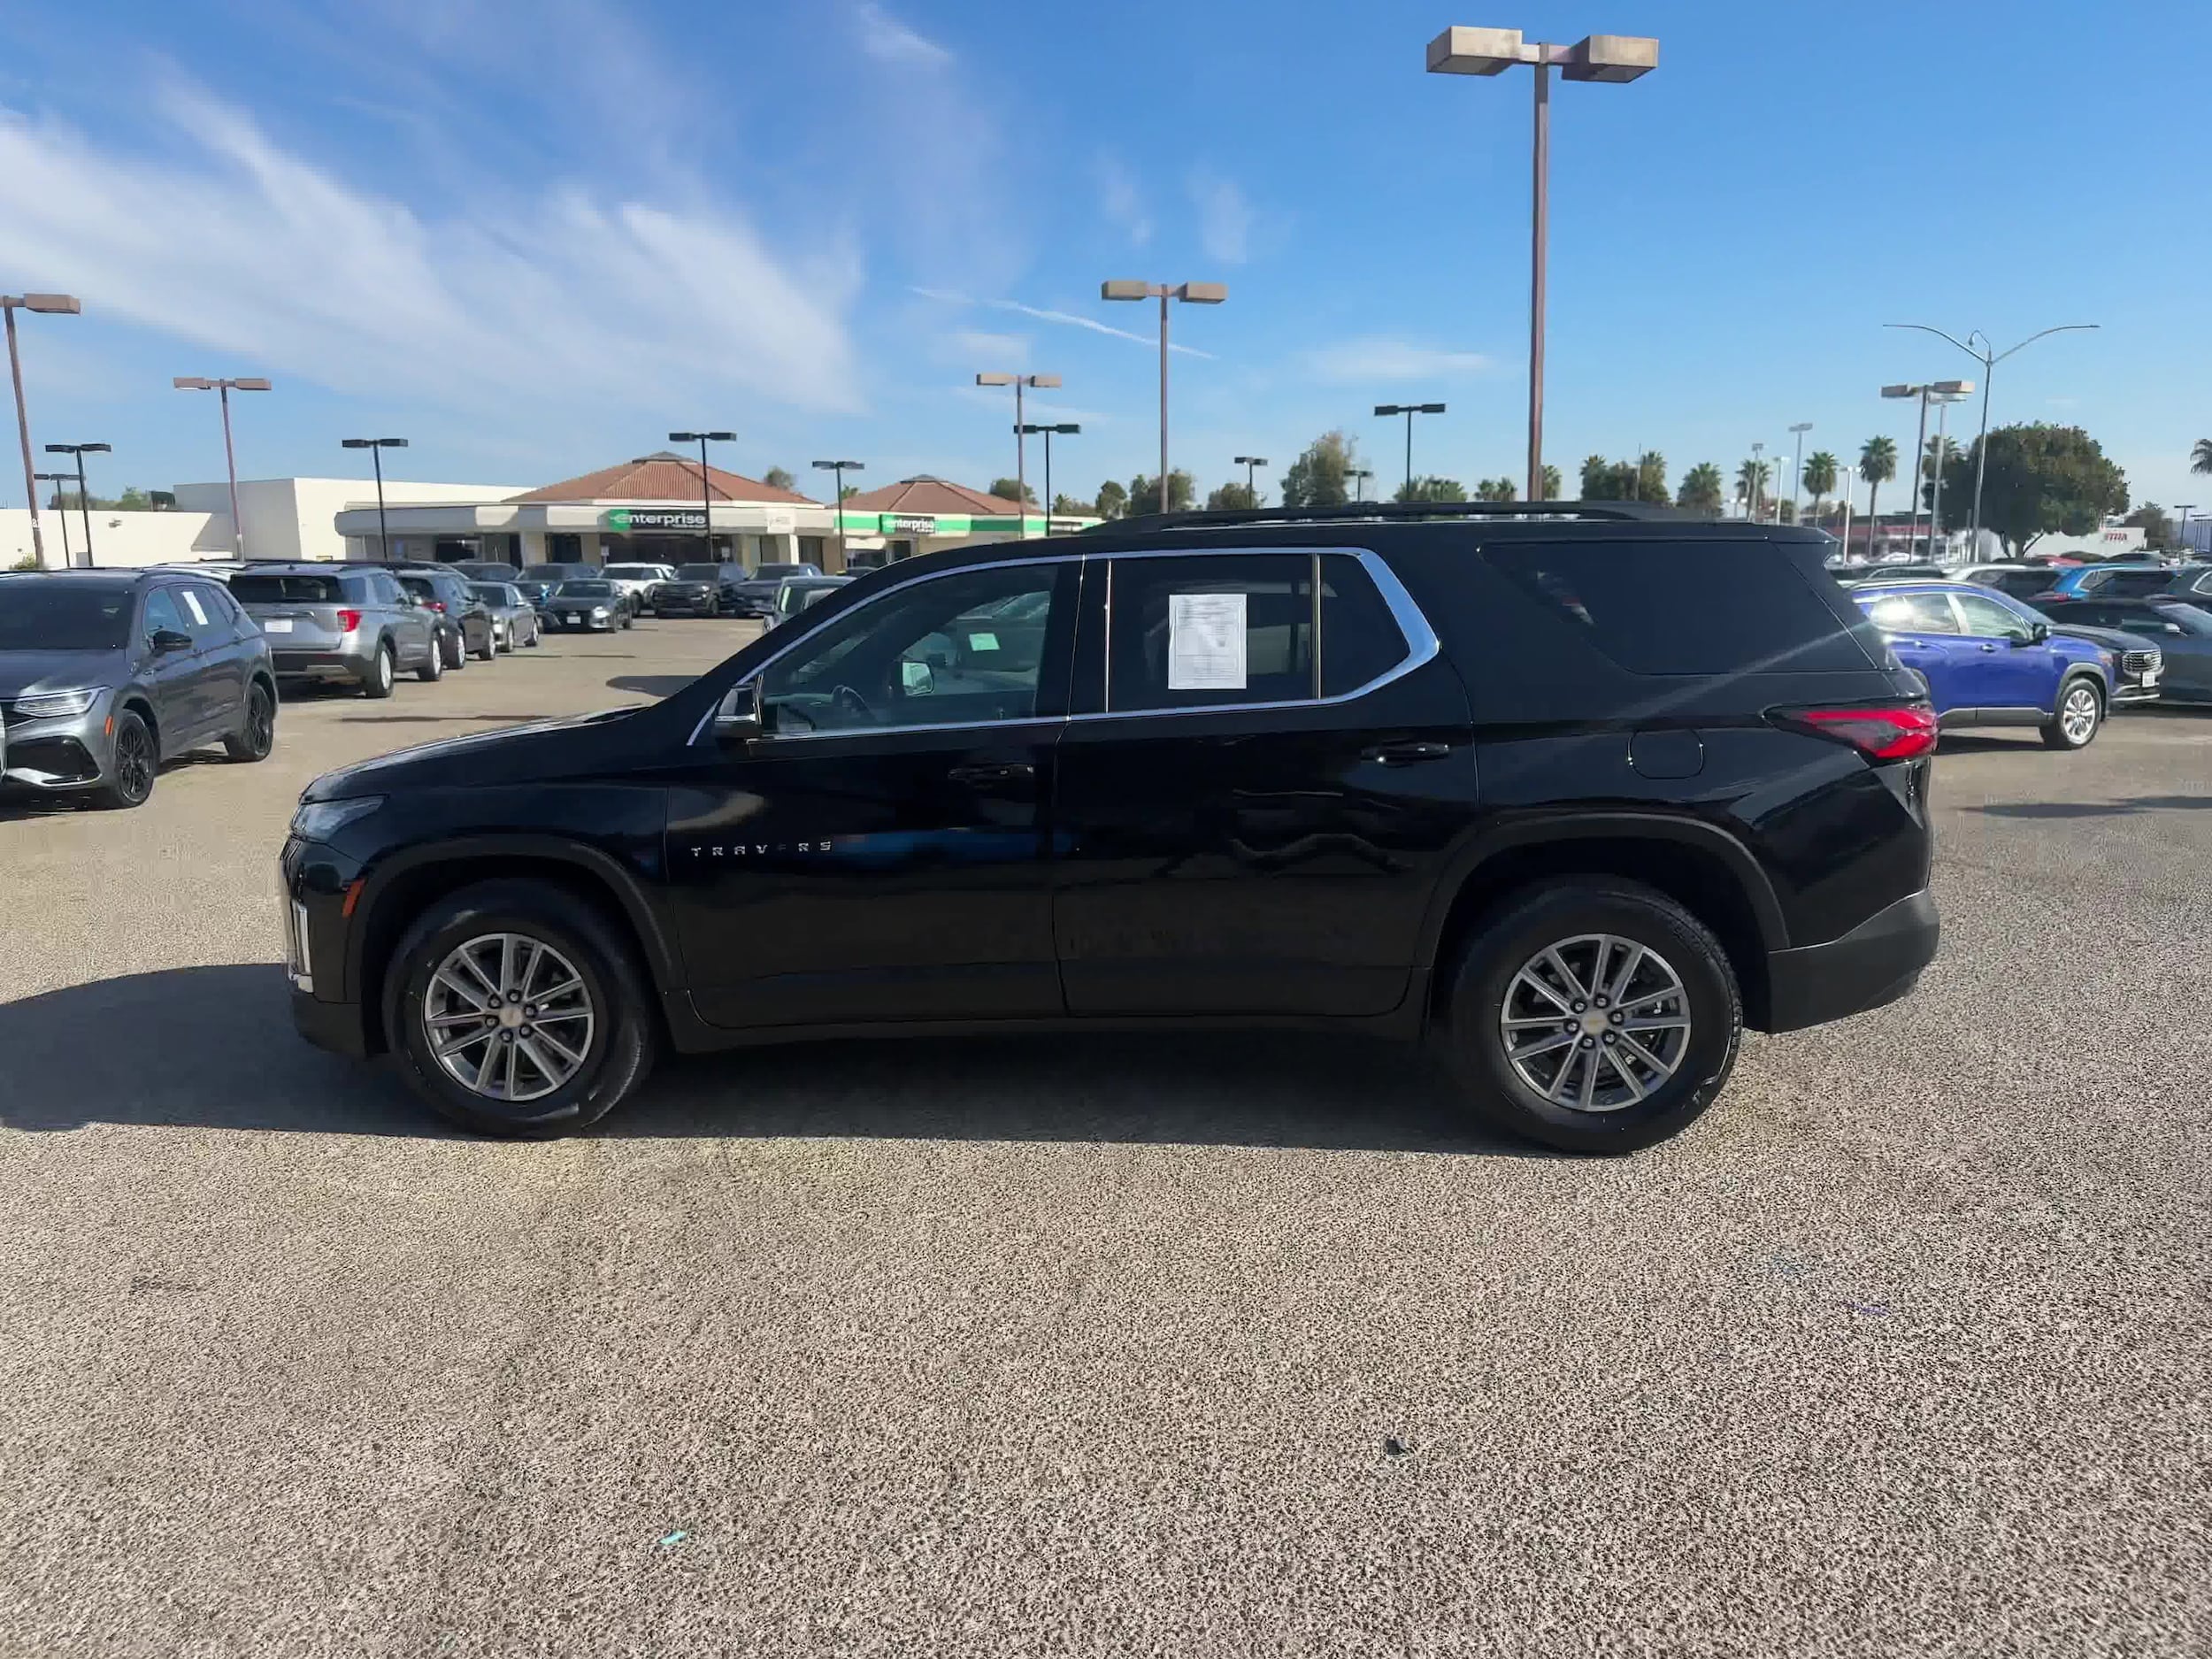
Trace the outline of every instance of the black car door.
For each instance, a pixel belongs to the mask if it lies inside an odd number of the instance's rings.
[[[1032,1017],[1063,1011],[1050,921],[1048,818],[1056,745],[1063,727],[1079,559],[989,563],[887,588],[863,604],[787,630],[799,636],[759,672],[763,734],[734,747],[718,747],[710,726],[671,795],[667,851],[688,977],[701,1018],[730,1028]]]
[[[1422,920],[1447,843],[1477,797],[1469,704],[1426,624],[1386,565],[1371,553],[1259,550],[1114,556],[1087,593],[1075,712],[1061,747],[1053,819],[1063,853],[1056,865],[1055,933],[1070,1010],[1075,1014],[1379,1014],[1405,996]]]

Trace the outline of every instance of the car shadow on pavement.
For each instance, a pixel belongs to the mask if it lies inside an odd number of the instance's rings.
[[[2212,795],[2151,796],[2101,803],[2084,802],[2034,802],[1987,803],[1965,809],[1989,817],[2006,818],[2057,820],[2133,815],[2154,811],[2212,809]]]
[[[643,1091],[592,1133],[611,1137],[860,1138],[1208,1144],[1563,1157],[1482,1127],[1459,1108],[1438,1071],[1415,1050],[1368,1039],[1271,1032],[1163,1034],[1110,1033],[828,1042],[664,1058]],[[465,1139],[419,1105],[385,1066],[359,1064],[311,1048],[291,1027],[283,969],[262,964],[179,968],[73,986],[0,1004],[0,1056],[7,1056],[0,1125],[27,1132],[73,1130],[95,1123]]]
[[[697,676],[669,675],[626,674],[614,676],[605,682],[610,689],[637,693],[663,699],[684,689],[695,682]]]

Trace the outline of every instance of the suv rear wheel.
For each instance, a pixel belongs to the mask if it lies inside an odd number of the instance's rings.
[[[392,696],[395,685],[395,663],[393,649],[388,641],[380,641],[367,673],[360,684],[363,694],[369,700],[382,700]]]
[[[1672,1137],[1701,1114],[1726,1084],[1740,1043],[1742,1009],[1734,974],[1717,940],[1695,917],[1663,894],[1638,884],[1601,878],[1577,878],[1541,885],[1506,902],[1486,918],[1463,949],[1449,981],[1443,1039],[1447,1059],[1479,1111],[1522,1136],[1568,1151],[1622,1154]]]
[[[2040,729],[2045,746],[2059,750],[2077,750],[2086,747],[2094,738],[2104,716],[2104,699],[2095,682],[2088,675],[2078,675],[2067,680],[2062,687],[2053,720]]]
[[[625,941],[590,906],[560,887],[533,880],[504,880],[468,887],[434,904],[411,926],[393,956],[388,977],[399,989],[389,1008],[391,1048],[410,1086],[439,1114],[473,1130],[501,1135],[549,1136],[592,1125],[636,1089],[649,1071],[656,1046],[649,978]]]

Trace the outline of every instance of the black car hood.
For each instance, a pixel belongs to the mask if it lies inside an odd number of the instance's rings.
[[[411,747],[326,774],[313,781],[303,794],[302,801],[323,801],[420,788],[496,786],[564,780],[599,772],[613,759],[634,764],[641,749],[657,740],[664,705],[654,704],[547,720]]]

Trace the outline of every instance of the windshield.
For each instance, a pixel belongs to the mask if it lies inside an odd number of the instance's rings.
[[[657,567],[635,565],[616,565],[604,566],[603,572],[606,577],[636,580],[658,579],[661,573]]]
[[[604,598],[613,596],[615,591],[611,582],[601,580],[564,581],[557,589],[556,596],[584,598]]]
[[[480,583],[472,586],[471,591],[478,598],[491,605],[508,606],[517,603],[519,596],[513,588],[503,584]]]
[[[688,564],[677,568],[676,576],[679,580],[690,582],[711,582],[718,580],[726,566],[717,564]]]
[[[546,564],[526,567],[521,574],[526,579],[539,581],[557,582],[587,573],[590,567],[573,564]]]
[[[764,564],[757,567],[750,577],[753,580],[780,580],[795,576],[818,574],[807,565],[793,564]]]
[[[127,640],[134,597],[132,588],[120,582],[74,582],[38,575],[26,580],[0,580],[0,650],[111,650],[120,649]]]

